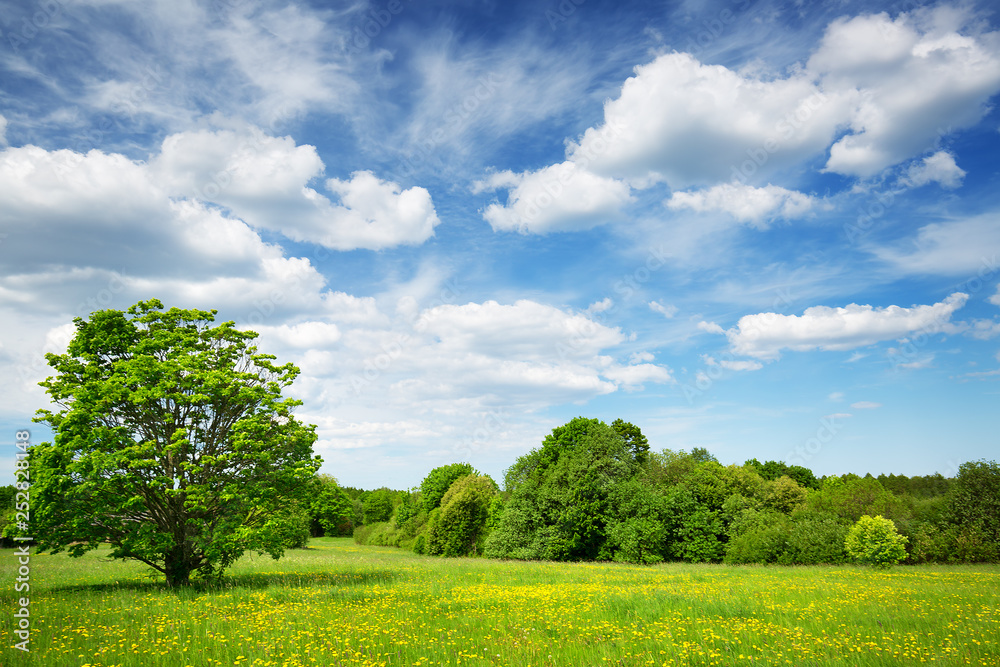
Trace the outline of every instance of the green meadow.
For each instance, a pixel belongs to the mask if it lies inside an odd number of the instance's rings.
[[[527,562],[423,557],[404,550],[355,545],[349,538],[316,538],[307,549],[289,551],[283,560],[248,555],[234,566],[222,585],[171,591],[139,564],[108,561],[104,547],[77,560],[64,555],[31,555],[31,635],[28,654],[12,648],[17,560],[12,549],[0,550],[0,576],[4,581],[0,625],[5,641],[2,665],[190,667],[213,665],[362,665],[510,665],[514,666],[657,665],[1000,665],[1000,566],[900,566],[884,572],[855,566],[764,567],[669,563],[649,567],[606,563]]]

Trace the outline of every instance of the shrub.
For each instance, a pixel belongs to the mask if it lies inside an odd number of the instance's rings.
[[[375,527],[374,523],[369,525],[356,526],[353,532],[353,539],[356,544],[363,545],[368,544],[368,539]]]
[[[489,518],[489,512],[492,500],[498,491],[495,482],[487,476],[467,475],[457,479],[442,498],[439,513],[428,531],[426,545],[427,554],[453,557],[482,553],[482,538]]]
[[[801,512],[792,515],[786,539],[785,551],[778,557],[778,564],[839,564],[845,562],[846,558],[844,544],[849,527],[832,515],[813,512]]]
[[[889,567],[905,559],[907,555],[905,550],[906,538],[897,533],[894,522],[879,515],[875,517],[864,515],[848,531],[844,544],[845,551],[855,561],[877,567]]]
[[[754,563],[763,564],[777,562],[779,558],[784,552],[786,544],[786,527],[780,522],[764,527],[756,528],[731,539],[726,546],[726,550],[723,560],[726,564],[747,564]]]

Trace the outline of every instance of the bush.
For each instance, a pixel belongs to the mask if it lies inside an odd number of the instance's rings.
[[[722,539],[725,535],[721,512],[709,508],[698,500],[692,492],[682,486],[677,486],[666,499],[667,520],[666,525],[668,537],[671,541],[670,552],[674,557],[691,562],[715,562],[721,560],[725,552],[725,545]]]
[[[785,550],[778,558],[778,564],[799,564],[803,565],[820,564],[840,564],[846,561],[844,544],[849,527],[834,516],[829,514],[810,512],[801,512],[792,515],[786,539]]]
[[[803,564],[836,564],[845,562],[844,543],[848,529],[847,525],[832,514],[806,511],[799,511],[789,517],[772,509],[760,511],[750,509],[743,512],[731,524],[724,562],[728,564],[759,563],[775,563],[784,565]]]
[[[489,476],[467,475],[457,479],[442,498],[439,513],[428,531],[426,545],[427,554],[454,557],[482,553],[482,537],[488,522],[491,503],[498,490],[495,483]]]
[[[361,545],[368,544],[368,539],[375,528],[375,524],[365,525],[355,527],[353,533],[353,539],[356,544]]]
[[[855,561],[877,567],[887,568],[907,558],[905,547],[907,539],[897,533],[894,522],[879,515],[875,517],[864,515],[848,531],[844,544],[845,551]]]
[[[496,528],[486,541],[485,553],[490,557],[523,559],[590,560],[607,556],[605,545],[607,524],[613,520],[613,508],[609,498],[615,487],[633,477],[639,467],[619,434],[601,421],[577,418],[554,430],[544,440],[541,447],[519,458],[505,475],[505,486],[510,494]]]
[[[727,564],[749,564],[753,563],[762,564],[777,562],[786,549],[786,528],[781,522],[767,526],[754,529],[731,539],[727,544],[723,562]]]

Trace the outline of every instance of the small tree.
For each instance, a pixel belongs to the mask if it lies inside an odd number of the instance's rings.
[[[907,555],[905,549],[907,538],[899,534],[896,530],[894,522],[879,515],[875,517],[864,515],[848,531],[844,544],[846,553],[855,561],[877,567],[887,568],[905,559]]]
[[[39,410],[36,421],[49,423],[55,434],[54,443],[42,443],[30,449],[32,522],[39,549],[79,556],[105,542],[111,544],[111,557],[138,560],[163,573],[169,586],[186,585],[192,572],[216,577],[248,549],[279,558],[298,526],[288,515],[296,514],[321,459],[313,457],[314,426],[304,426],[291,415],[299,401],[281,398],[281,389],[290,385],[299,372],[291,363],[279,366],[250,343],[258,334],[237,330],[231,321],[212,327],[215,311],[164,309],[156,299],[136,304],[126,311],[106,310],[93,313],[90,320],[75,319],[76,334],[63,355],[45,355],[57,374],[41,383],[60,411]]]
[[[313,535],[323,534],[329,536],[350,534],[353,530],[353,507],[350,500],[335,478],[329,475],[321,474],[314,477],[313,484],[312,497],[309,503]]]
[[[470,555],[482,552],[482,537],[488,524],[491,504],[498,490],[494,481],[488,476],[467,475],[455,481],[442,499],[439,512],[429,530],[427,535],[426,550],[427,554],[453,557]]]

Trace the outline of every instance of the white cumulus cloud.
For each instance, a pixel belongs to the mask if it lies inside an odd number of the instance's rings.
[[[867,177],[923,152],[943,131],[950,132],[976,124],[987,112],[986,101],[1000,89],[1000,48],[995,33],[978,36],[969,33],[968,26],[955,26],[955,13],[941,7],[936,11],[917,11],[891,19],[884,13],[835,20],[828,28],[817,50],[808,61],[807,70],[820,79],[825,92],[857,90],[848,118],[851,131],[831,146],[827,169],[841,174]]]
[[[784,349],[798,351],[819,350],[848,350],[888,340],[898,339],[914,331],[936,332],[957,330],[950,322],[951,315],[964,305],[969,296],[963,293],[955,293],[939,303],[905,308],[894,306],[883,308],[854,304],[835,308],[820,306],[807,308],[801,316],[772,313],[761,313],[742,317],[734,328],[726,331],[733,352],[762,359],[776,359]]]
[[[748,185],[725,183],[704,190],[688,192],[682,191],[674,192],[666,204],[672,210],[687,208],[698,212],[721,211],[729,214],[739,221],[750,223],[757,228],[766,228],[769,220],[778,217],[789,219],[803,216],[811,210],[815,202],[814,198],[802,193],[769,184],[763,187],[755,187]]]
[[[332,198],[308,186],[309,182],[323,173],[324,165],[313,146],[296,144],[290,137],[278,138],[265,135],[255,128],[241,130],[193,131],[169,135],[151,164],[157,181],[173,194],[224,205],[253,227],[272,229],[296,241],[309,241],[335,250],[374,249],[420,244],[432,236],[439,222],[429,192],[420,186],[403,190],[398,184],[380,179],[370,171],[356,171],[349,180],[329,179],[324,183]]]
[[[483,216],[494,230],[544,234],[550,232],[585,229],[615,220],[620,217],[622,207],[632,199],[628,185],[621,181],[596,175],[573,162],[567,161],[537,171],[518,174],[505,173],[492,176],[482,187],[508,187],[509,191],[506,204],[494,203],[485,208]]]
[[[954,189],[960,186],[966,173],[956,163],[953,155],[946,151],[939,151],[910,166],[906,175],[902,180],[902,184],[914,187],[919,187],[935,181],[942,187],[949,189]]]

